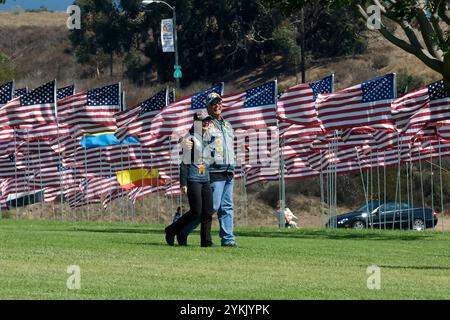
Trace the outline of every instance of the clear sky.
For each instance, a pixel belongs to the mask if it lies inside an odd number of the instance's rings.
[[[42,6],[44,6],[48,9],[52,11],[65,11],[69,5],[73,4],[74,0],[6,0],[5,4],[0,4],[0,11],[8,11],[15,7],[20,7],[23,9],[37,9]]]

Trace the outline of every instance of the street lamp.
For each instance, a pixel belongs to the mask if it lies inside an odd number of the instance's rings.
[[[175,62],[175,66],[179,66],[178,55],[177,34],[176,17],[176,13],[175,6],[170,6],[167,2],[159,0],[143,0],[142,3],[144,5],[149,5],[153,3],[162,3],[168,6],[173,12],[173,16],[174,36],[174,46]],[[177,76],[177,78],[175,78],[177,88],[180,88],[180,80]]]

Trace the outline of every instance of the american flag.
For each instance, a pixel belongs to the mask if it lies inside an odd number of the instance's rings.
[[[147,148],[140,144],[128,144],[126,145],[116,145],[90,149],[78,148],[70,154],[63,154],[62,160],[65,167],[77,169],[83,176],[91,178],[101,176],[112,176],[117,172],[115,171],[136,168],[146,168],[150,169],[157,168],[161,179],[170,179],[170,174],[171,164],[170,159],[165,162],[162,161],[163,156],[153,153]]]
[[[245,130],[252,129],[259,129],[277,125],[276,112],[277,82],[275,80],[251,89],[239,93],[223,96],[223,108],[222,115],[224,119],[230,123],[234,130],[239,129]]]
[[[17,144],[17,142],[12,139],[8,140],[0,140],[0,157],[4,156],[3,157],[15,152]]]
[[[307,160],[306,157],[299,156],[296,156],[285,159],[285,163],[286,170],[285,177],[287,179],[301,179],[310,178],[315,176],[319,174],[319,172],[312,169]]]
[[[56,123],[55,112],[55,89],[56,81],[53,81],[41,86],[22,96],[15,98],[0,108],[0,127],[7,126],[32,125],[52,123]]]
[[[80,182],[83,178],[80,172],[75,169],[71,169],[65,168],[61,165],[49,167],[37,170],[28,176],[31,184],[41,187],[52,187],[60,189],[62,191],[71,189],[76,188],[77,190]]]
[[[118,182],[115,174],[114,176],[110,177],[96,177],[84,179],[80,182],[80,188],[85,194],[87,200],[95,199],[99,199],[104,197],[113,192],[117,191],[121,189],[121,187]]]
[[[7,196],[1,196],[0,194],[0,212],[1,214],[1,210],[6,210],[8,209],[7,200]],[[2,181],[0,178],[0,183],[1,185]]]
[[[0,189],[2,196],[2,197],[14,194],[31,192],[33,190],[28,181],[28,180],[27,176],[14,176],[16,177],[11,177],[3,180],[0,184]]]
[[[440,121],[436,126],[437,135],[443,139],[449,141],[450,141],[450,120],[445,120],[447,121]]]
[[[10,82],[0,85],[0,107],[1,107],[11,100],[13,99],[14,86],[14,82],[10,81],[12,82]]]
[[[77,148],[73,154],[72,158],[64,157],[62,162],[68,167],[77,168],[90,174],[105,175],[110,175],[110,172],[114,173],[119,170],[142,167],[150,167],[152,159],[149,150],[140,144],[129,144],[127,145],[115,145],[98,148],[85,149],[83,148]]]
[[[51,148],[51,143],[48,141],[30,141],[24,142],[17,146],[14,154],[14,160],[16,168],[29,175],[46,169],[50,169],[57,166],[59,162],[59,157],[57,153]]]
[[[18,174],[26,174],[20,170],[17,169],[15,159],[15,151],[9,154],[1,156],[0,157],[0,178],[7,178],[15,176]]]
[[[206,108],[205,98],[209,93],[214,92],[222,94],[223,88],[223,83],[219,84],[190,96],[178,100],[164,108],[153,118],[147,131],[140,136],[140,141],[148,145],[156,143],[159,138],[174,136],[180,137],[185,135],[191,127],[193,123],[193,117],[195,110]]]
[[[118,128],[117,137],[121,140],[128,136],[136,136],[140,133],[147,130],[150,126],[151,121],[158,112],[168,104],[168,89],[164,88],[157,93],[157,94],[146,100],[129,109],[116,114],[116,119]]]
[[[70,133],[69,127],[65,125],[54,123],[49,123],[47,124],[23,125],[17,126],[13,128],[14,134],[16,139],[19,140],[48,139],[55,139],[58,137],[69,135]]]
[[[26,86],[25,88],[21,88],[17,89],[14,90],[14,97],[19,97],[24,95],[28,92],[28,88]]]
[[[335,93],[323,94],[319,94],[316,100],[316,105],[318,112],[319,119],[326,131],[342,130],[347,128],[364,127],[371,129],[395,131],[394,123],[391,117],[391,103],[395,97],[395,74],[387,74],[387,75],[370,80]]]
[[[265,181],[278,181],[280,178],[280,173],[278,168],[264,167],[254,167],[249,169],[244,173],[245,175],[245,186],[249,186],[255,183]]]
[[[86,91],[64,98],[58,102],[58,119],[60,123],[68,125],[71,130],[71,134],[75,136],[85,133],[91,133],[114,132],[117,128],[115,115],[120,109],[120,83],[111,85]]]
[[[10,127],[3,127],[1,128],[0,129],[0,140],[13,140],[14,138],[14,128]]]
[[[58,101],[75,94],[75,85],[70,85],[65,87],[59,88],[57,90],[57,97]]]
[[[281,121],[299,125],[307,128],[320,126],[315,105],[316,97],[320,94],[330,93],[333,91],[334,79],[334,75],[331,75],[312,83],[301,84],[290,88],[278,98],[277,107],[277,111],[278,117]]]
[[[116,190],[112,192],[111,192],[106,196],[102,202],[104,209],[106,209],[110,203],[114,200],[124,197],[127,197],[129,193],[129,191],[120,188]]]
[[[178,172],[178,164],[174,163],[171,155],[176,153],[172,150],[177,147],[178,139],[189,131],[193,123],[193,117],[195,110],[199,109],[206,108],[205,98],[209,93],[214,92],[221,94],[223,90],[223,82],[217,85],[188,97],[182,98],[163,108],[154,116],[149,118],[145,121],[134,121],[127,125],[133,129],[128,130],[128,135],[136,136],[142,144],[149,148],[150,153],[152,154],[151,167],[158,168],[160,175],[165,179],[169,179],[174,176],[171,172]]]
[[[436,123],[450,118],[450,100],[445,89],[444,81],[441,80],[429,85],[421,87],[398,98],[392,104],[392,115],[399,130],[404,131],[409,127],[415,125],[422,125],[426,126],[429,123]]]
[[[171,103],[175,102],[175,89],[174,89],[168,93],[168,104],[173,104]]]
[[[79,193],[65,195],[67,199],[69,206],[73,209],[81,207],[90,204],[97,204],[101,203],[101,199],[97,198],[88,198],[86,194],[83,192],[77,192]]]

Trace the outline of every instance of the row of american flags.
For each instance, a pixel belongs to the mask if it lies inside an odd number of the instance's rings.
[[[178,139],[187,133],[193,122],[193,115],[196,110],[206,108],[205,98],[211,91],[223,95],[223,117],[230,122],[236,134],[236,150],[248,139],[250,147],[249,154],[240,158],[236,172],[237,178],[245,178],[246,186],[259,181],[278,181],[280,174],[280,155],[284,161],[284,175],[286,179],[304,179],[332,172],[345,173],[385,166],[392,166],[431,157],[450,155],[450,102],[443,81],[438,81],[397,97],[395,74],[386,74],[334,93],[334,76],[330,75],[314,82],[297,85],[278,93],[277,80],[243,91],[224,95],[224,84],[220,83],[195,94],[175,100],[175,92],[165,88],[135,106],[127,108],[120,83],[78,92],[73,85],[59,88],[54,80],[32,90],[16,88],[13,81],[0,85],[0,202],[4,208],[7,199],[19,193],[43,191],[45,202],[53,202],[62,194],[72,208],[94,203],[106,206],[116,198],[127,197],[131,202],[153,192],[162,191],[167,195],[179,195],[178,166],[175,155],[179,154]],[[117,171],[138,168],[157,169],[163,182],[159,185],[139,186],[130,190],[124,190],[117,180]],[[247,159],[260,159],[271,158],[271,165]]]

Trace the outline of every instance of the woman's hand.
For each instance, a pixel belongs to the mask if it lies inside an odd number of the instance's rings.
[[[181,186],[181,190],[182,194],[186,195],[187,193],[187,186],[183,186],[182,188]]]
[[[191,138],[183,138],[181,142],[181,146],[184,150],[185,149],[191,150],[193,146],[193,140],[192,142]]]

